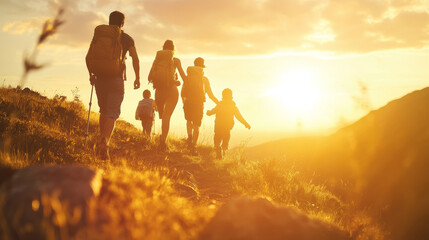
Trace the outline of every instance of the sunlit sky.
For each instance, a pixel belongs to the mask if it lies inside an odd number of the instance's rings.
[[[59,29],[58,33],[39,49],[38,61],[49,65],[43,69],[30,75],[25,86],[51,97],[57,94],[73,97],[72,91],[77,88],[81,99],[87,107],[91,88],[84,60],[95,26],[107,23],[110,12],[116,10],[122,11],[126,16],[124,30],[134,38],[140,59],[142,89],[133,90],[134,75],[130,57],[127,61],[128,80],[125,84],[125,97],[122,107],[121,118],[141,128],[139,122],[134,119],[134,113],[143,90],[152,86],[147,84],[147,76],[156,52],[166,39],[172,39],[177,47],[176,57],[180,58],[184,68],[191,65],[196,57],[203,57],[206,61],[205,73],[210,82],[215,95],[220,99],[223,88],[232,88],[234,99],[242,114],[253,128],[249,131],[237,121],[232,133],[232,145],[253,145],[278,138],[305,135],[329,134],[393,100],[413,91],[429,86],[429,1],[409,0],[329,0],[160,0],[84,0],[0,0],[0,79],[5,86],[18,84],[23,71],[22,56],[32,51],[43,22],[54,15],[61,5],[66,11],[64,16],[65,24]],[[180,99],[172,118],[171,132],[174,137],[185,138],[186,127]],[[200,143],[212,144],[214,117],[204,116]],[[212,109],[215,104],[208,100],[204,110]],[[95,96],[92,110],[99,111]],[[160,122],[157,118],[155,131],[159,133]]]

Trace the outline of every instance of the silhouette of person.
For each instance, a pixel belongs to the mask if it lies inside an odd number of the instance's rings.
[[[206,99],[205,97],[206,93],[212,101],[217,104],[219,103],[218,99],[214,95],[211,89],[210,84],[208,78],[204,76],[204,67],[205,69],[204,58],[199,57],[194,60],[194,66],[187,67],[187,77],[184,81],[182,89],[181,95],[183,102],[183,106],[185,118],[187,121],[187,131],[188,137],[187,139],[188,147],[193,154],[195,154],[195,148],[199,135],[199,131],[204,113],[204,103]]]
[[[124,96],[124,80],[126,80],[125,66],[125,62],[123,62],[121,74],[117,75],[109,75],[97,76],[89,70],[91,86],[95,84],[96,93],[100,110],[99,124],[100,130],[100,138],[97,144],[97,153],[101,159],[110,159],[108,145],[115,126],[115,123],[119,116],[121,111],[121,106]],[[117,25],[121,30],[122,59],[124,59],[127,52],[128,52],[132,59],[133,67],[135,74],[134,89],[138,89],[140,86],[140,77],[139,60],[133,38],[124,32],[121,28],[123,27],[125,19],[125,15],[118,11],[114,11],[109,16],[109,25]]]
[[[222,149],[224,154],[226,150],[227,151],[230,138],[230,132],[234,125],[234,116],[238,120],[248,129],[252,128],[245,120],[236,106],[235,102],[233,101],[232,92],[228,87],[222,91],[222,99],[216,107],[211,110],[207,111],[207,115],[210,116],[216,114],[214,133],[214,145],[216,153],[217,158],[222,158]],[[220,147],[222,142],[222,148]]]
[[[175,50],[175,46],[172,40],[166,40],[163,46],[162,51],[158,51],[150,72],[149,75],[148,80],[154,84],[155,94],[155,100],[157,107],[160,119],[162,119],[162,130],[159,145],[159,149],[163,151],[168,150],[166,145],[166,141],[170,126],[170,120],[174,110],[177,104],[179,95],[178,88],[180,83],[177,79],[176,69],[178,70],[182,80],[186,78],[186,76],[181,65],[181,61],[176,57],[172,57],[171,67],[170,64],[168,67],[174,75],[174,81],[172,84],[170,79],[155,80],[156,70],[153,70],[158,67],[157,64],[159,63],[158,58],[158,53],[166,53],[170,56],[174,56]],[[161,81],[167,84],[160,84]]]
[[[143,134],[144,134],[148,137],[150,137],[151,133],[151,131],[154,119],[154,111],[156,111],[156,107],[155,103],[151,97],[151,92],[147,89],[143,91],[143,97],[144,99],[140,101],[136,110],[135,117],[136,120],[141,120],[141,122],[143,130]]]

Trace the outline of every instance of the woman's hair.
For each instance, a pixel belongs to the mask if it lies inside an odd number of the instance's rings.
[[[172,40],[167,40],[164,42],[163,49],[164,50],[169,50],[174,51],[175,49],[175,48],[174,44]]]
[[[125,19],[125,15],[121,12],[117,11],[113,11],[109,16],[109,25],[115,25],[119,27],[122,27],[122,23],[123,24]]]

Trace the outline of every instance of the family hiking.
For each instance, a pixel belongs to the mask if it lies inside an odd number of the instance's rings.
[[[247,128],[251,128],[241,114],[233,100],[233,94],[231,89],[227,88],[222,91],[222,100],[220,101],[214,96],[208,79],[204,74],[205,62],[203,58],[199,57],[194,60],[194,66],[189,66],[184,73],[180,59],[174,56],[175,52],[175,46],[172,40],[166,40],[161,50],[157,51],[147,80],[152,84],[155,92],[153,100],[150,90],[143,90],[143,98],[138,104],[134,118],[141,121],[143,133],[150,138],[156,111],[161,121],[161,131],[158,149],[162,151],[169,151],[166,142],[170,127],[170,121],[179,99],[179,86],[181,86],[180,96],[182,100],[187,132],[187,145],[190,152],[196,154],[195,148],[199,135],[199,131],[204,113],[204,104],[206,100],[206,94],[217,106],[205,113],[209,116],[215,115],[214,138],[214,146],[217,158],[221,158],[227,149],[235,118]],[[122,30],[125,22],[125,15],[117,10],[109,15],[109,25],[100,25],[95,28],[93,37],[86,58],[86,63],[89,73],[90,84],[95,88],[100,110],[99,124],[100,136],[96,144],[96,153],[102,159],[110,159],[109,152],[109,141],[121,112],[121,105],[124,98],[124,82],[127,78],[125,63],[127,52],[131,58],[133,69],[135,74],[134,89],[140,89],[140,74],[139,59],[133,38]],[[177,71],[184,84],[179,81]]]

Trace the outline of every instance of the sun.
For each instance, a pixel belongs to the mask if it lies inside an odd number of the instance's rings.
[[[284,73],[279,76],[277,82],[273,88],[269,90],[267,95],[273,96],[279,104],[283,107],[285,112],[296,117],[301,118],[309,117],[316,111],[320,104],[322,93],[321,88],[317,85],[318,76],[316,72],[306,68],[296,69]]]

